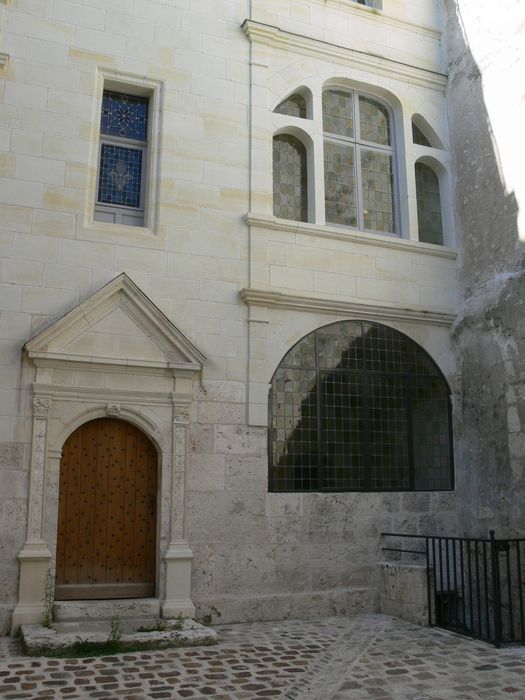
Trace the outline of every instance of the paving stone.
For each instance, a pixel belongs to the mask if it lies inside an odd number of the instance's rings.
[[[257,698],[282,698],[286,700],[499,700],[506,698],[525,700],[525,649],[494,649],[484,644],[441,631],[418,627],[382,615],[364,615],[353,618],[333,618],[311,621],[268,622],[218,626],[219,643],[213,647],[129,653],[98,658],[68,659],[36,659],[22,656],[19,645],[13,640],[0,639],[0,698],[124,698],[128,700],[146,700],[150,698],[190,698],[194,700],[253,700]]]

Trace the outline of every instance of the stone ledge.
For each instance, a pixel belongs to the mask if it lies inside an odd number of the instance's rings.
[[[21,624],[21,637],[24,650],[28,656],[58,656],[75,650],[75,646],[79,641],[83,643],[83,655],[89,658],[89,647],[97,647],[107,642],[112,627],[109,621],[82,624],[62,623],[49,628],[35,624]],[[120,637],[117,652],[112,649],[111,654],[133,650],[174,648],[185,646],[211,645],[217,643],[217,635],[215,631],[192,620],[184,620],[182,629],[178,629],[179,624],[177,620],[160,620],[166,629],[138,632],[136,628],[146,625],[144,620],[139,620],[137,625],[125,625],[129,630]],[[152,621],[152,626],[159,625],[159,621]]]

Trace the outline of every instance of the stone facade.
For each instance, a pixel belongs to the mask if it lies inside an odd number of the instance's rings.
[[[139,425],[159,448],[161,476],[157,587],[167,615],[183,609],[227,621],[344,613],[377,609],[381,531],[456,531],[458,493],[268,493],[267,404],[269,382],[282,356],[304,335],[335,320],[370,319],[404,332],[430,354],[455,392],[461,370],[465,394],[454,398],[459,494],[469,504],[462,521],[467,530],[477,527],[478,505],[497,511],[503,506],[480,493],[503,489],[510,475],[520,484],[523,453],[518,425],[520,395],[518,310],[508,301],[504,315],[485,316],[487,280],[499,275],[498,300],[518,292],[521,254],[510,239],[497,254],[478,246],[470,211],[480,213],[478,191],[473,190],[471,173],[462,172],[461,136],[470,126],[458,106],[470,85],[458,61],[471,60],[461,47],[452,2],[448,8],[447,37],[451,37],[450,132],[447,117],[447,83],[441,8],[436,0],[383,0],[381,10],[346,0],[139,0],[37,2],[13,0],[0,3],[2,104],[0,108],[0,286],[0,498],[2,631],[7,629],[13,609],[25,604],[25,620],[37,616],[43,575],[54,566],[58,469],[62,445],[73,429],[88,418],[114,414]],[[323,202],[321,94],[324,86],[332,83],[365,89],[388,103],[394,117],[400,236],[346,230],[325,223]],[[149,95],[151,121],[145,226],[108,225],[94,219],[101,103],[104,86]],[[272,137],[287,129],[307,142],[310,173],[308,223],[286,222],[272,215]],[[418,242],[414,163],[426,157],[440,175],[445,246]],[[477,455],[486,454],[483,410],[496,394],[501,403],[494,459],[509,455],[472,497],[464,492],[482,476]],[[113,317],[105,326],[95,310],[105,287],[132,296],[135,312]],[[299,121],[272,112],[280,101],[299,88],[310,97],[311,118]],[[412,141],[412,116],[422,115],[441,145],[430,152]],[[483,402],[474,389],[493,343],[500,348],[491,361],[500,371],[484,384]],[[66,326],[63,315],[85,313],[88,325]],[[513,223],[512,202],[504,206],[497,192],[493,204]],[[479,305],[464,303],[451,338],[452,322],[466,291]],[[31,590],[24,588],[24,565],[36,573]],[[454,183],[448,143],[457,163],[457,188]],[[484,345],[477,345],[479,325],[485,324]],[[458,279],[458,242],[463,247]]]

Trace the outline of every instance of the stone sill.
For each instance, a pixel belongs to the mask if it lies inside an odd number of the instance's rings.
[[[371,233],[325,225],[293,221],[261,214],[249,213],[245,215],[245,222],[251,227],[282,231],[332,239],[345,240],[350,242],[400,250],[429,256],[456,260],[458,253],[455,249],[403,238],[376,233]]]

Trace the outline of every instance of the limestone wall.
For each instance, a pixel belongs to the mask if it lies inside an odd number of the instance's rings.
[[[363,315],[350,305],[358,300],[382,309],[380,318],[410,335],[432,354],[450,381],[456,372],[447,327],[457,299],[454,226],[449,220],[446,252],[418,244],[413,164],[419,152],[411,142],[411,114],[424,113],[447,143],[439,16],[435,0],[384,0],[381,13],[345,0],[260,1],[234,0],[106,0],[39,2],[16,0],[0,5],[3,98],[0,110],[0,444],[1,614],[8,615],[17,598],[17,557],[25,537],[28,471],[30,459],[33,366],[22,353],[24,343],[124,271],[207,357],[190,412],[188,478],[188,539],[195,557],[192,595],[200,615],[217,608],[225,620],[343,611],[375,607],[380,531],[392,529],[427,530],[455,522],[455,494],[271,494],[267,493],[266,408],[267,383],[281,355],[306,332],[331,321]],[[399,159],[400,238],[358,237],[327,229],[320,215],[303,234],[271,222],[271,143],[275,100],[297,84],[311,84],[318,97],[324,81],[332,77],[379,89],[393,98]],[[104,81],[114,87],[131,85],[152,95],[152,129],[147,226],[129,227],[93,222],[101,99]],[[263,319],[241,299],[240,291],[251,287],[307,297],[301,311],[266,308]],[[257,51],[242,26],[246,19],[318,42],[306,57],[293,42],[285,49],[259,41]],[[445,172],[443,198],[450,197],[450,168],[445,148],[439,157]],[[75,379],[83,387],[97,387],[96,375],[88,368]],[[341,311],[327,311],[318,298],[348,303]],[[338,55],[320,55],[329,44],[339,45]],[[319,112],[309,128],[319,136]],[[362,60],[355,68],[348,52]],[[123,374],[122,385],[134,386]],[[248,212],[260,218],[246,222]]]
[[[450,75],[448,97],[451,143],[457,177],[455,191],[456,230],[461,251],[460,279],[463,297],[454,331],[454,339],[460,360],[463,398],[461,422],[457,426],[458,483],[464,532],[485,535],[491,526],[501,536],[525,533],[523,490],[525,486],[525,397],[523,385],[525,374],[525,298],[524,275],[525,249],[522,126],[525,113],[525,97],[522,86],[523,43],[520,31],[524,20],[523,3],[507,3],[505,11],[489,2],[459,2],[446,2],[448,58]]]

